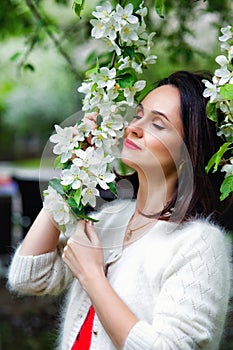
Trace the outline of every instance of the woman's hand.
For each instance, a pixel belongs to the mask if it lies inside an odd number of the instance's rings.
[[[88,292],[89,287],[97,278],[97,280],[101,277],[105,277],[104,272],[104,263],[102,247],[92,222],[80,221],[77,226],[76,231],[68,241],[66,247],[64,248],[63,259],[73,274],[79,281],[83,288]]]
[[[96,121],[98,113],[96,112],[91,112],[93,113],[89,113],[84,116],[83,121],[94,130],[95,129],[97,128],[97,121]],[[87,138],[87,142],[91,145],[92,134],[89,134],[91,135]]]
[[[78,223],[78,225],[74,235],[68,240],[67,245],[64,250],[63,259],[73,273],[74,277],[78,278],[83,288],[89,296],[92,304],[99,319],[116,348],[117,349],[122,349],[124,345],[131,328],[138,322],[138,318],[134,315],[128,307],[117,294],[111,286],[104,273],[104,264],[102,248],[94,227],[90,222],[86,223],[82,221]]]
[[[83,120],[86,124],[90,126],[94,129],[98,128],[97,127],[97,123],[96,122],[98,114],[97,112],[93,112],[91,113],[85,114]]]
[[[96,121],[98,113],[97,112],[93,112],[91,113],[85,114],[83,120],[84,123],[93,129],[93,130],[97,128],[97,123]],[[74,126],[73,129],[73,136],[77,136],[78,135],[78,131],[77,126]],[[91,142],[92,136],[90,133],[90,136],[86,139],[89,145],[91,145]]]

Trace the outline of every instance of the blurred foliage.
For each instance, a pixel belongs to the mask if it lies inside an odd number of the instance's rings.
[[[81,97],[76,91],[78,86],[84,78],[84,72],[96,64],[96,57],[102,55],[102,44],[90,37],[91,26],[89,22],[96,4],[101,4],[99,0],[85,0],[79,17],[72,10],[73,0],[2,0],[0,10],[1,32],[0,30],[1,48],[0,62],[2,69],[0,84],[0,159],[8,159],[39,155],[44,144],[52,130],[54,123],[59,123],[70,115],[81,109]],[[204,69],[215,70],[214,59],[216,55],[218,29],[232,21],[233,5],[231,0],[205,0],[145,0],[145,4],[150,9],[147,18],[147,25],[150,31],[156,31],[154,53],[159,57],[156,65],[149,68],[144,77],[153,82],[177,69],[200,70]],[[132,2],[136,4],[138,0],[121,0],[122,3]],[[37,148],[34,143],[40,144]]]

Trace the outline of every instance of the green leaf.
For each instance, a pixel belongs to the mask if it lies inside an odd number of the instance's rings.
[[[228,149],[231,144],[231,142],[227,142],[223,144],[216,153],[212,156],[207,165],[205,169],[207,173],[208,173],[211,168],[214,167],[213,172],[216,172],[218,168],[220,161],[221,161],[224,154]]]
[[[81,11],[83,10],[85,2],[85,0],[74,0],[72,7],[72,9],[76,15],[80,18],[81,18]]]
[[[86,77],[89,78],[91,74],[95,74],[98,73],[100,68],[99,61],[98,57],[97,56],[96,63],[95,67],[94,67],[90,69],[85,72]]]
[[[76,218],[80,220],[90,221],[94,222],[98,222],[99,220],[92,218],[88,215],[86,213],[87,208],[82,206],[81,204],[79,208],[73,206],[73,208],[70,204],[73,213]],[[74,198],[70,198],[71,200],[71,204],[74,204],[74,202],[72,202],[72,199]]]
[[[119,78],[118,83],[121,88],[131,87],[133,86],[135,81],[132,75],[130,74],[125,74],[123,77]]]
[[[119,175],[124,176],[133,175],[131,174],[135,173],[135,170],[124,163],[119,159],[118,160],[115,166],[116,171]]]
[[[120,87],[124,89],[124,88],[128,86],[130,87],[134,85],[134,84],[137,80],[137,78],[133,70],[131,69],[126,69],[122,71],[122,73],[118,76],[117,77],[117,81]]]
[[[96,122],[97,126],[100,126],[103,120],[103,116],[99,114],[97,116]]]
[[[135,53],[135,60],[139,65],[142,61],[143,62],[144,59],[146,58],[144,54],[140,53]]]
[[[162,18],[164,18],[165,7],[164,6],[164,0],[155,0],[155,9],[158,15]]]
[[[226,177],[221,185],[220,190],[221,194],[220,199],[221,201],[228,197],[231,192],[233,192],[233,175],[231,175]]]
[[[78,206],[79,206],[81,198],[82,188],[81,187],[77,189],[74,195],[74,197],[73,197],[77,205]]]
[[[212,103],[209,101],[208,101],[206,109],[207,115],[209,119],[215,122],[219,121],[218,120],[218,117],[216,105]]]
[[[63,195],[65,194],[64,190],[61,184],[59,179],[58,178],[54,178],[50,180],[48,184],[60,194]]]
[[[56,157],[54,161],[54,168],[57,169],[62,169],[64,167],[64,163],[61,163],[61,155],[60,155]]]
[[[26,64],[24,64],[23,68],[26,70],[30,70],[32,72],[36,71],[35,70],[35,68],[32,64],[28,63]]]
[[[80,214],[79,217],[79,218],[86,221],[98,222],[99,220],[93,218],[89,216],[84,214]]]
[[[111,192],[115,195],[117,195],[116,185],[115,182],[110,182],[112,183],[108,183],[109,188]]]
[[[135,55],[134,51],[135,51],[133,46],[126,46],[123,51],[123,57],[127,57],[128,56],[131,58],[129,59],[133,59],[134,57],[134,53]]]
[[[13,54],[10,58],[11,61],[16,61],[21,55],[21,53],[19,52],[17,52]]]
[[[233,84],[227,84],[223,86],[220,89],[220,95],[225,99],[229,100],[233,100]]]
[[[73,197],[69,197],[67,201],[68,205],[72,208],[77,208],[77,204]]]

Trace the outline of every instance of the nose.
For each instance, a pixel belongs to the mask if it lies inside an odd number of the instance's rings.
[[[127,135],[131,133],[140,138],[143,136],[143,123],[141,119],[133,121],[129,124],[126,130],[126,133]]]

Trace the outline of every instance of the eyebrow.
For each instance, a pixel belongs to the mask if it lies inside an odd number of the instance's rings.
[[[150,112],[156,115],[159,115],[163,117],[167,120],[169,121],[169,120],[165,114],[161,112],[156,110],[153,110]],[[144,112],[144,108],[142,104],[141,103],[137,105],[136,109],[139,108],[141,108]]]

